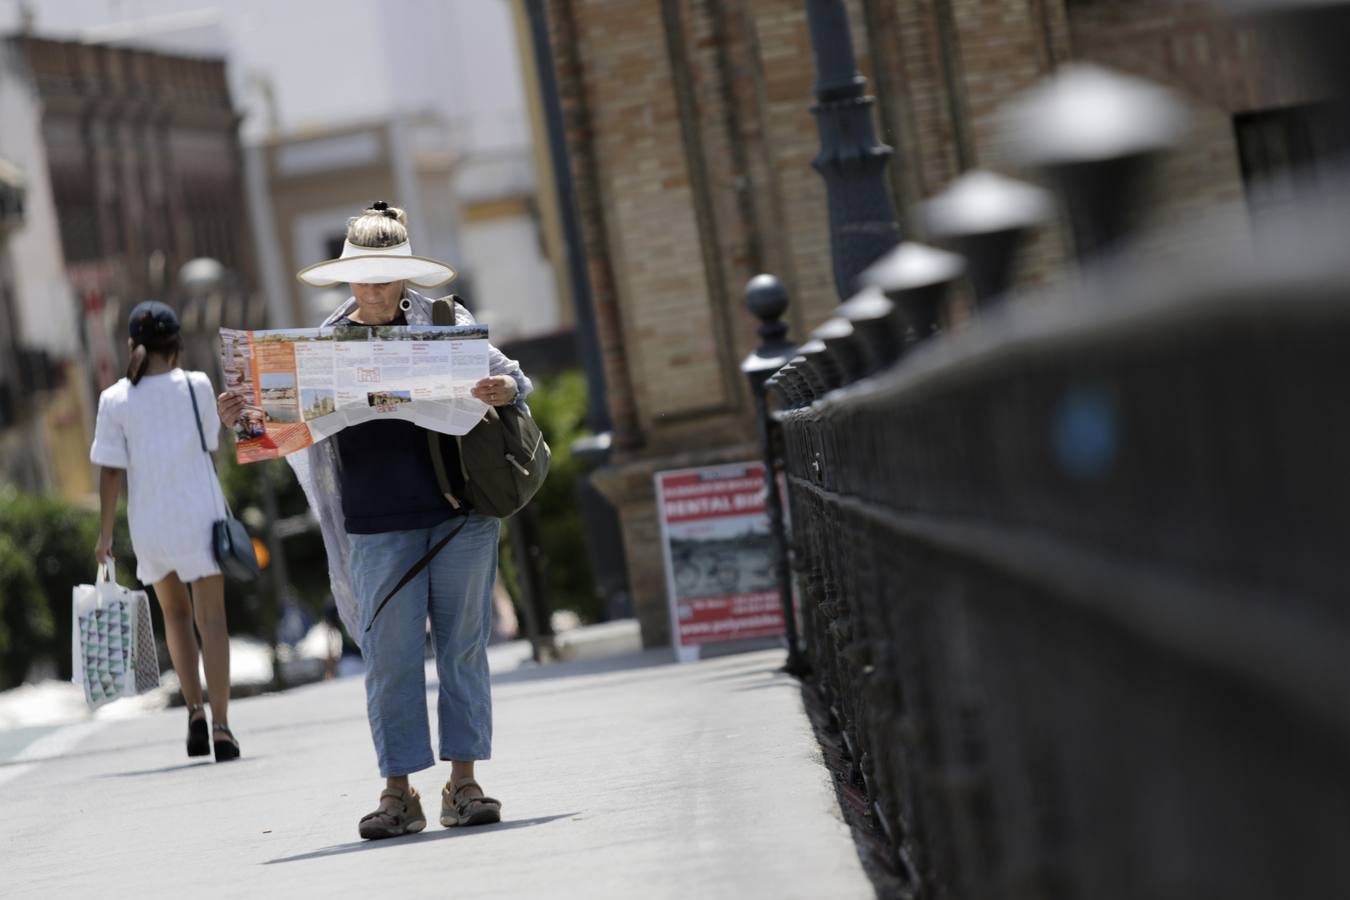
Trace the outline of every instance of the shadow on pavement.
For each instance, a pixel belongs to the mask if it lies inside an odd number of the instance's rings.
[[[798,680],[784,671],[781,666],[770,666],[756,665],[751,667],[736,668],[714,673],[710,675],[699,677],[694,680],[701,684],[715,684],[723,682],[739,682],[755,680],[770,680],[798,684]]]
[[[790,676],[784,676],[784,678],[756,684],[739,686],[731,689],[735,693],[739,693],[769,689],[786,687],[796,690],[800,690],[800,683]]]
[[[514,670],[492,675],[493,686],[545,680],[603,674],[614,672],[660,667],[674,664],[673,654],[668,648],[658,648],[641,652],[603,658],[551,663],[540,665],[529,664]]]
[[[13,766],[24,766],[36,763],[54,763],[91,757],[141,751],[164,746],[171,739],[156,739],[133,743],[127,743],[109,746],[102,746],[45,756],[0,761],[0,769]],[[310,719],[295,719],[287,722],[257,727],[248,727],[247,731],[240,730],[241,739],[247,740],[249,735],[273,732],[294,730],[298,727],[315,728],[353,721],[365,721],[364,712],[351,715]],[[240,761],[252,758],[260,758],[245,754]],[[179,743],[181,738],[174,737],[171,742]]]
[[[270,865],[310,860],[386,847],[401,846],[458,837],[465,837],[475,834],[485,834],[537,826],[576,816],[577,812],[518,820],[510,820],[494,825],[465,828],[440,828],[402,837],[378,840],[363,840],[337,845],[306,853],[269,860],[260,865]]]
[[[122,772],[105,773],[99,777],[106,778],[120,778],[162,774],[185,770],[209,767],[217,765],[214,761],[208,759],[150,769]],[[241,764],[266,757],[248,755],[229,762],[232,766],[237,763]]]

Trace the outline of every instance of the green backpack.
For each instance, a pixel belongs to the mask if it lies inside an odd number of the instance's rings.
[[[520,406],[513,404],[501,408],[490,407],[482,421],[467,434],[455,437],[467,498],[456,498],[446,468],[441,441],[450,437],[428,431],[433,466],[440,490],[452,506],[459,507],[461,499],[467,499],[475,511],[487,516],[506,518],[522,509],[537,492],[547,476],[551,458],[551,451],[534,419]],[[452,295],[432,302],[432,320],[434,325],[451,325],[455,324],[454,303],[459,299]]]

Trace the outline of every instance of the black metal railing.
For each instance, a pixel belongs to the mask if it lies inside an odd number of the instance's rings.
[[[767,379],[766,451],[786,475],[790,558],[801,600],[801,651],[916,896],[974,898],[1301,898],[1350,896],[1350,781],[1350,585],[1344,553],[1350,529],[1350,421],[1343,396],[1350,377],[1350,255],[1344,251],[1350,176],[1302,203],[1286,221],[1261,223],[1258,240],[1231,246],[1204,220],[1135,242],[1129,213],[1156,156],[1177,136],[1178,111],[1161,91],[1099,70],[1067,69],[1009,115],[1028,147],[1024,156],[1068,209],[1079,260],[1050,289],[1009,297],[1015,247],[1053,208],[1040,190],[988,174],[969,175],[927,208],[934,248],[906,242],[864,274],[864,287]],[[1056,114],[1090,107],[1109,118],[1115,104],[1135,117],[1113,145],[1066,139]],[[1168,267],[1141,247],[1187,247],[1185,265]],[[764,303],[761,280],[751,308],[771,326],[782,305]],[[974,296],[973,313],[951,328],[953,299]],[[763,357],[784,352],[783,333],[767,328],[776,342]]]

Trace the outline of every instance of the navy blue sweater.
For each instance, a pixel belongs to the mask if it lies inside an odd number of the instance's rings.
[[[335,434],[346,532],[357,534],[370,534],[432,527],[457,514],[441,493],[432,464],[426,429],[404,420],[384,419],[347,427]],[[462,498],[456,442],[448,439],[440,441],[453,490]],[[403,325],[407,322],[401,314],[392,324]],[[357,325],[348,318],[336,324]]]

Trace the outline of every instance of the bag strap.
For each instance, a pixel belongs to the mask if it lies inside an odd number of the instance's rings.
[[[439,541],[405,573],[379,604],[364,632],[368,633],[382,610],[399,591],[429,565],[432,560],[459,532],[467,522],[469,516],[465,515],[452,531]]]
[[[454,493],[445,464],[439,436],[437,432],[427,429],[427,437],[433,469],[440,492],[450,505],[457,510],[461,508],[461,503]],[[453,294],[446,298],[432,300],[432,324],[439,326],[455,325],[454,303],[459,299]]]
[[[190,374],[185,372],[185,377],[194,412],[194,419],[197,429],[201,448],[203,452],[209,454],[204,437],[204,431],[202,427],[199,407],[191,381]]]
[[[432,316],[432,324],[438,326],[452,326],[456,324],[455,305],[461,301],[458,295],[452,294],[444,298],[435,299],[431,302]]]
[[[428,440],[433,470],[441,493],[444,498],[452,508],[458,510],[462,508],[462,502],[455,496],[446,467],[438,433],[428,429]]]
[[[206,445],[199,407],[189,373],[184,369],[185,378],[194,413],[194,419],[197,428],[201,449],[210,462],[210,452]],[[224,497],[224,493],[222,488],[221,495],[224,504],[227,519],[234,517],[228,499]],[[211,473],[215,475],[215,467],[211,464]]]

